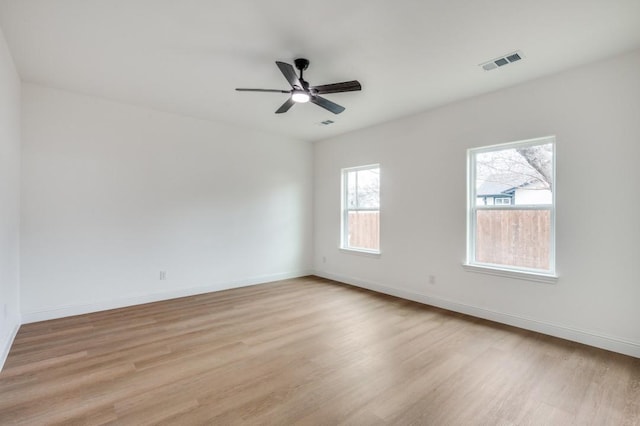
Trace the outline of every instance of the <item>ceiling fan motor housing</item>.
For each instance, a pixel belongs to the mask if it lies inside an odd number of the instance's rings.
[[[303,71],[307,69],[310,63],[308,59],[302,58],[297,58],[299,59],[295,59],[294,62],[295,65],[298,70]]]

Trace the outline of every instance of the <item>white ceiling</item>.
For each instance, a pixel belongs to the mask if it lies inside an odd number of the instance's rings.
[[[640,0],[322,0],[173,0],[0,0],[0,23],[23,81],[89,94],[164,111],[274,132],[305,140],[317,140],[403,116],[535,78],[640,47]],[[289,89],[274,60],[293,63],[295,57],[306,57],[312,62],[304,77],[313,85],[359,79],[364,91],[325,96],[347,108],[345,112],[336,116],[312,104],[295,105],[288,113],[277,115],[273,112],[287,99],[287,94],[235,92],[234,87]],[[519,49],[526,55],[524,60],[490,72],[483,71],[477,64]],[[337,122],[327,127],[317,124],[327,118]]]

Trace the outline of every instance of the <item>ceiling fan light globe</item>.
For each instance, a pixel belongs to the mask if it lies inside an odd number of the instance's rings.
[[[294,102],[299,103],[305,103],[309,101],[311,96],[307,93],[303,91],[294,91],[291,97]]]

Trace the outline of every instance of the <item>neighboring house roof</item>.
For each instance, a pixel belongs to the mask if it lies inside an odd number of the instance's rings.
[[[480,185],[477,190],[476,193],[477,196],[493,196],[504,195],[506,191],[512,190],[514,187],[510,185],[507,185],[503,183],[490,181],[486,181]]]
[[[528,183],[531,177],[518,173],[498,173],[488,176],[484,182],[477,188],[476,193],[479,196],[511,195],[515,189]]]
[[[542,189],[546,186],[536,179],[533,179],[529,176],[524,175],[517,173],[503,173],[491,175],[476,189],[476,195],[480,197],[493,196],[512,196],[515,190],[519,188],[529,187],[532,189]]]

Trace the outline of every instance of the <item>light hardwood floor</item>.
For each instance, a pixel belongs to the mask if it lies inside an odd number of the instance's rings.
[[[302,278],[21,326],[0,378],[0,424],[233,424],[420,424],[439,425],[508,424],[607,425],[640,424],[640,359],[633,358],[343,285],[316,277]]]

